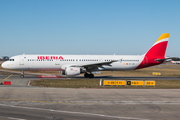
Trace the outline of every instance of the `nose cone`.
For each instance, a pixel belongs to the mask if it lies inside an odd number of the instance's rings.
[[[1,65],[2,68],[4,68],[5,64],[4,66],[4,61]]]
[[[6,62],[3,62],[1,65],[1,67],[6,69],[8,67]]]

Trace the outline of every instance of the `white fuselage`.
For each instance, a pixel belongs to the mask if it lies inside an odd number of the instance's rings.
[[[17,55],[19,56],[14,56],[10,58],[10,60],[3,63],[2,66],[2,67],[7,69],[22,70],[44,70],[42,71],[48,70],[61,71],[65,70],[66,67],[74,65],[82,65],[80,66],[91,64],[101,63],[110,61],[114,60],[118,60],[117,61],[112,63],[109,65],[103,65],[99,67],[97,66],[98,69],[92,71],[107,71],[126,70],[132,70],[136,68],[142,61],[144,57],[144,55]]]

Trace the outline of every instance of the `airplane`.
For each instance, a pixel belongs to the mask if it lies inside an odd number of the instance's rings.
[[[172,62],[170,63],[176,64],[180,64],[180,61],[175,61],[173,60],[169,62]]]
[[[142,55],[26,55],[26,54],[14,56],[9,59],[9,60],[4,62],[1,66],[6,69],[17,70],[18,70],[22,71],[20,77],[24,78],[24,71],[60,71],[63,75],[72,76],[79,75],[84,72],[84,78],[94,78],[94,76],[93,72],[100,71],[116,71],[131,70],[135,70],[144,68],[156,65],[161,64],[167,60],[167,59],[171,59],[165,57],[166,48],[168,43],[170,33],[163,33],[159,38],[153,45],[149,50],[148,52]]]

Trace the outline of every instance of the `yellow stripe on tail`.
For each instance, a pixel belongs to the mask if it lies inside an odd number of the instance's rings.
[[[163,33],[155,43],[156,43],[161,40],[167,38],[169,38],[170,34],[171,33]]]

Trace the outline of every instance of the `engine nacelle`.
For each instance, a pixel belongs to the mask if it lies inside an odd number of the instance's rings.
[[[67,67],[65,71],[62,72],[63,75],[71,75],[69,76],[74,75],[79,75],[81,73],[80,68],[76,67]]]

